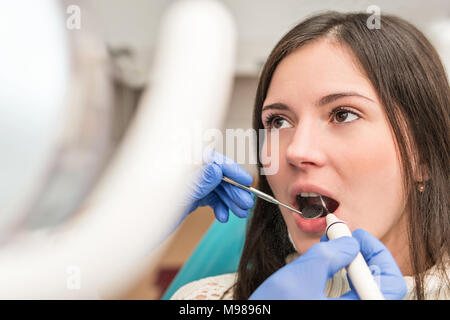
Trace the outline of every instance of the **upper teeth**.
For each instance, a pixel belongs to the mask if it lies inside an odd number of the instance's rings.
[[[310,192],[303,192],[299,194],[303,197],[316,197],[321,195],[316,193]]]

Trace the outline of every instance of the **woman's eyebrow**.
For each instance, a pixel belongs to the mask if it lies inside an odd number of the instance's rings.
[[[336,93],[333,93],[325,96],[319,99],[316,103],[317,106],[322,106],[333,102],[339,99],[346,97],[350,97],[354,96],[362,98],[372,102],[376,102],[375,101],[367,97],[356,92],[340,92]],[[262,110],[263,111],[271,109],[278,110],[290,110],[289,106],[285,105],[287,104],[277,102],[263,107]]]
[[[281,103],[274,103],[263,107],[262,110],[263,111],[271,109],[278,110],[287,110],[291,109],[285,104]]]
[[[328,104],[337,100],[345,97],[349,97],[353,96],[360,97],[372,102],[376,102],[375,101],[365,96],[355,92],[338,92],[340,93],[335,93],[327,95],[318,100],[317,104],[315,105],[322,106]]]

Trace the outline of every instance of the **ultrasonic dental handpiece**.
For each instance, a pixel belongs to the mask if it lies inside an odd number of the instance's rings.
[[[385,299],[380,290],[374,278],[361,253],[358,254],[355,259],[346,267],[348,275],[355,289],[361,300],[383,300]],[[326,234],[329,239],[334,239],[346,236],[353,236],[345,222],[339,219],[333,213],[328,213],[326,217],[327,223]]]

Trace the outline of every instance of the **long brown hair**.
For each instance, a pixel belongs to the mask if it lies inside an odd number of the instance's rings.
[[[253,129],[262,129],[261,110],[274,72],[279,62],[293,51],[310,42],[327,36],[351,49],[374,87],[384,107],[398,146],[409,221],[408,231],[411,262],[416,284],[415,294],[417,299],[424,299],[424,271],[434,265],[443,271],[445,267],[443,258],[449,254],[449,116],[450,94],[448,80],[444,68],[436,51],[422,33],[411,24],[397,17],[385,15],[381,16],[381,28],[369,29],[367,25],[369,15],[364,13],[349,13],[328,12],[311,17],[297,25],[280,40],[268,57],[259,80],[254,107]],[[286,255],[295,251],[288,238],[287,229],[278,207],[257,200],[248,228],[245,243],[238,271],[238,278],[234,293],[235,299],[247,299],[264,280],[285,264]],[[257,187],[266,193],[273,194],[265,176],[260,176]],[[424,192],[419,192],[414,174],[419,170],[424,173]],[[449,283],[448,277],[442,272],[445,285]]]

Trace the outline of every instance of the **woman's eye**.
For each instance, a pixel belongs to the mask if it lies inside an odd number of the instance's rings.
[[[351,122],[356,120],[360,118],[359,115],[352,111],[342,107],[338,107],[331,111],[329,115],[333,120],[333,122],[338,124]],[[291,123],[283,117],[276,115],[272,115],[267,118],[264,122],[266,128],[275,129],[280,130],[278,129],[290,128],[292,127]]]
[[[280,129],[287,128],[291,127],[290,123],[287,120],[280,117],[275,117],[270,120],[270,127],[274,129]]]
[[[359,119],[359,116],[355,113],[349,110],[342,108],[337,108],[333,110],[330,115],[334,116],[333,117],[333,120],[336,119],[335,123],[342,123],[351,122],[355,120]]]

